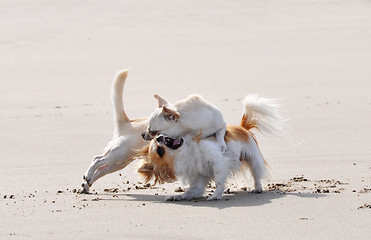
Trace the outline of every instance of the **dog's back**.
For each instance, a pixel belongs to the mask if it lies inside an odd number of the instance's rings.
[[[176,108],[181,115],[181,123],[185,129],[194,131],[193,134],[198,134],[202,129],[202,137],[208,137],[214,134],[221,129],[226,128],[226,124],[220,110],[201,96],[196,94],[193,94],[182,100],[174,104]]]

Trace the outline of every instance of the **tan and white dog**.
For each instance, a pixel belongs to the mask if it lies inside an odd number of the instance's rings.
[[[216,184],[216,190],[207,200],[217,200],[222,198],[227,178],[232,174],[243,170],[245,166],[249,168],[254,180],[255,187],[253,192],[258,193],[262,192],[261,180],[264,176],[266,163],[259,149],[255,135],[251,132],[254,128],[269,133],[273,133],[281,129],[281,124],[283,120],[278,111],[279,107],[273,100],[258,97],[254,95],[249,95],[244,100],[244,111],[240,126],[228,126],[225,138],[227,149],[224,153],[220,151],[220,142],[215,137],[203,138],[201,136],[195,137],[188,135],[178,139],[173,139],[165,136],[161,136],[151,141],[149,145],[138,152],[137,157],[143,159],[142,165],[138,170],[148,181],[154,177],[155,183],[172,182],[179,178],[189,185],[188,191],[182,194],[167,197],[166,200],[174,201],[179,200],[187,200],[199,197],[204,193],[206,186],[212,178]],[[178,142],[176,148],[174,148],[174,142]]]
[[[136,150],[141,148],[148,144],[141,138],[141,133],[147,129],[147,123],[146,119],[138,119],[130,120],[124,111],[123,100],[123,88],[129,71],[125,69],[118,72],[115,77],[113,82],[111,95],[113,103],[115,115],[115,130],[113,138],[107,145],[103,154],[95,157],[86,173],[83,177],[84,181],[81,192],[84,193],[88,193],[92,184],[100,178],[107,174],[120,170],[124,168],[133,161]]]
[[[202,131],[202,138],[209,137],[215,135],[216,139],[219,143],[222,151],[226,151],[227,147],[224,138],[226,131],[226,125],[221,112],[218,108],[199,95],[191,95],[184,99],[179,101],[174,104],[169,103],[168,101],[156,94],[153,96],[158,100],[159,106],[148,118],[148,127],[147,131],[143,133],[143,137],[145,140],[149,140],[158,135],[163,134],[169,137],[175,138],[186,135],[192,136],[196,136]]]

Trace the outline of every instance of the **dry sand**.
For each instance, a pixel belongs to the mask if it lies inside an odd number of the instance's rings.
[[[1,166],[0,171],[0,239],[256,239],[367,239],[371,234],[370,194],[371,178],[371,2],[367,0],[200,1],[39,1],[1,0],[0,5],[0,127]],[[151,94],[159,93],[173,102],[192,93],[202,94],[221,109],[228,123],[238,123],[242,112],[241,99],[249,93],[258,93],[262,96],[280,98],[288,119],[288,134],[279,140],[257,135],[263,152],[270,165],[270,176],[264,183],[266,191],[260,195],[250,193],[251,179],[230,181],[228,194],[219,202],[196,201],[169,203],[162,200],[182,184],[178,183],[147,188],[135,172],[135,165],[101,179],[92,187],[97,194],[79,195],[75,193],[93,156],[100,153],[113,134],[113,117],[109,94],[111,81],[116,71],[123,67],[131,67],[124,95],[127,113],[133,118],[147,116],[157,106]]]

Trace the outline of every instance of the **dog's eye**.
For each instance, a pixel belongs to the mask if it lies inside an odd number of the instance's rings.
[[[157,150],[158,155],[162,158],[165,153],[165,151],[163,147],[158,147]]]
[[[171,122],[172,121],[176,121],[176,119],[174,115],[168,114],[169,115],[164,115],[165,122],[166,121]]]
[[[149,135],[153,136],[157,135],[158,131],[149,131]]]

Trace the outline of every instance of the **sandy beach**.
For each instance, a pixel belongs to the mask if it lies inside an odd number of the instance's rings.
[[[371,2],[366,0],[347,0],[217,1],[149,1],[50,1],[0,0],[0,124],[1,128],[0,141],[0,239],[286,239],[368,239],[371,234],[371,90]],[[248,93],[256,93],[264,97],[279,99],[287,119],[285,135],[277,139],[257,133],[259,145],[269,165],[269,176],[263,183],[265,191],[261,194],[252,193],[252,179],[230,179],[223,200],[208,202],[205,197],[213,191],[213,184],[203,198],[193,201],[165,202],[164,197],[186,187],[180,182],[155,186],[146,184],[136,172],[137,161],[120,171],[104,177],[95,183],[89,195],[77,193],[82,182],[82,177],[94,156],[102,153],[113,132],[113,110],[110,97],[111,83],[116,72],[124,67],[131,67],[125,87],[124,96],[125,109],[130,118],[147,117],[157,106],[152,94],[157,93],[174,102],[192,93],[200,94],[220,108],[228,124],[239,124],[242,112],[242,100]]]

